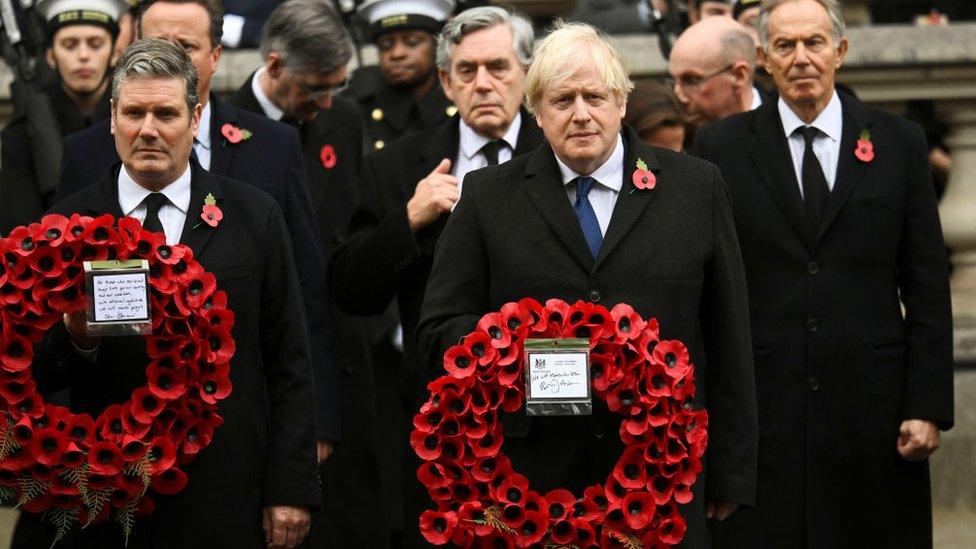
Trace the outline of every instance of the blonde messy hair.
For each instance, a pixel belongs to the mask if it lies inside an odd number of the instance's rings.
[[[614,95],[618,105],[623,105],[635,86],[629,78],[622,56],[614,46],[611,38],[600,33],[592,26],[582,23],[569,23],[557,21],[549,35],[538,43],[533,61],[528,71],[526,82],[526,106],[530,112],[535,113],[544,93],[547,88],[576,76],[584,68],[592,65],[609,91]]]

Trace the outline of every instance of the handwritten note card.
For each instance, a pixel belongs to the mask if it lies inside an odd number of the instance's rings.
[[[527,367],[530,381],[529,386],[529,398],[573,399],[588,397],[587,353],[556,353],[534,352],[528,355]]]
[[[119,321],[144,320],[148,318],[147,278],[144,272],[134,274],[122,274],[100,275],[93,277],[93,294],[95,321]]]

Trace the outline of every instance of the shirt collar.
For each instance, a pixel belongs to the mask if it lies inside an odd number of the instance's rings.
[[[602,185],[618,192],[622,189],[622,176],[624,153],[624,149],[621,135],[618,133],[616,145],[613,152],[609,158],[589,176],[596,180]],[[556,155],[554,155],[562,177],[564,186],[581,176],[570,168]]]
[[[211,144],[210,125],[211,127],[211,102],[208,101],[202,110],[199,125],[198,135],[195,139],[195,141],[208,150],[210,150]]]
[[[279,108],[269,99],[261,88],[259,81],[262,74],[266,71],[266,67],[262,66],[255,73],[251,81],[252,92],[267,117],[273,120],[280,121],[284,114],[283,110]]]
[[[119,172],[118,183],[118,191],[120,207],[124,215],[129,216],[143,201],[152,192],[139,184],[128,174],[124,164]],[[191,172],[189,162],[183,173],[173,182],[160,191],[176,207],[186,216],[191,196]]]
[[[465,123],[463,119],[459,119],[460,141],[460,151],[469,160],[477,154],[485,144],[492,140],[477,133]],[[521,112],[518,112],[505,133],[501,139],[507,144],[514,153],[521,124]]]
[[[843,120],[842,105],[837,92],[832,90],[832,97],[824,109],[810,125],[817,128],[833,141],[839,142],[842,134]],[[797,128],[808,125],[794,113],[780,96],[777,105],[787,139],[794,134]]]
[[[763,104],[762,95],[756,86],[751,88],[752,94],[752,99],[751,103],[750,110],[754,110],[760,107]]]

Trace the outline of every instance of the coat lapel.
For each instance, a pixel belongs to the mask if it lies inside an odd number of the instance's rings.
[[[191,198],[181,236],[180,243],[187,245],[194,251],[195,256],[199,258],[206,244],[214,232],[221,226],[213,227],[203,222],[201,216],[204,204],[204,200],[208,194],[212,194],[217,201],[217,205],[221,206],[222,195],[219,186],[214,178],[197,163],[191,160]]]
[[[235,154],[242,143],[232,144],[221,134],[221,127],[227,123],[237,125],[228,105],[214,96],[211,96],[211,116],[210,127],[211,149],[210,172],[222,176],[226,176]]]
[[[657,186],[669,183],[660,179],[661,171],[656,155],[652,149],[644,144],[630,127],[624,126],[623,130],[624,146],[623,182],[615,204],[609,225],[597,258],[597,267],[622,240],[631,229],[640,215],[656,195],[656,188],[639,190],[633,185],[632,176],[639,157],[648,165],[648,169],[658,177]]]
[[[568,199],[561,175],[553,153],[550,147],[540,147],[531,156],[524,171],[526,182],[524,188],[530,199],[543,218],[552,228],[561,242],[580,266],[588,272],[592,272],[595,262],[584,237],[577,218]]]
[[[858,102],[840,93],[843,111],[843,125],[838,162],[838,166],[834,186],[830,194],[822,222],[817,235],[817,242],[822,238],[849,198],[854,188],[866,170],[867,164],[856,159],[854,154],[856,143],[861,132],[870,126],[870,122]]]
[[[767,188],[782,210],[788,221],[809,249],[812,248],[814,233],[803,206],[797,179],[792,164],[791,156],[778,112],[776,102],[770,101],[758,109],[752,119],[753,129],[757,134],[751,149],[751,156]]]
[[[96,192],[92,195],[92,200],[87,206],[87,214],[96,217],[108,213],[119,219],[123,216],[119,202],[117,181],[119,172],[121,168],[121,164],[119,161],[115,166],[106,173],[96,182],[95,186]]]

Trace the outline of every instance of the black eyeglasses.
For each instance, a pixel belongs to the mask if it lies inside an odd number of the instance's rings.
[[[316,101],[328,96],[332,96],[341,92],[348,88],[349,83],[349,79],[347,78],[335,86],[327,87],[309,87],[296,77],[294,81],[306,95],[309,101]]]
[[[671,88],[678,87],[682,88],[685,92],[693,92],[699,88],[710,79],[716,76],[732,69],[735,64],[729,64],[723,68],[710,74],[703,76],[695,76],[683,75],[677,78],[667,77],[662,80],[664,84]]]

